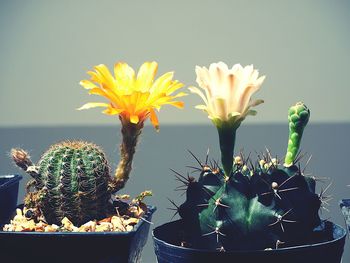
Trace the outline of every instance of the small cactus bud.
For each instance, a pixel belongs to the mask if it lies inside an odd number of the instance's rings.
[[[25,171],[27,171],[28,167],[32,166],[33,164],[28,153],[24,150],[19,148],[13,148],[11,151],[11,155],[13,160],[16,164],[18,166]]]

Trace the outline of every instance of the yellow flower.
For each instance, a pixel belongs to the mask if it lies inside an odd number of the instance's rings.
[[[155,62],[145,62],[140,68],[136,76],[134,69],[124,62],[120,62],[114,65],[114,77],[105,65],[101,64],[94,67],[95,71],[87,71],[91,78],[90,80],[82,80],[80,83],[84,88],[89,90],[89,94],[99,95],[108,99],[110,103],[92,102],[88,103],[79,108],[79,110],[100,107],[106,107],[103,113],[111,115],[120,115],[122,122],[126,121],[134,124],[143,123],[149,117],[154,127],[158,130],[159,124],[155,109],[159,111],[162,105],[169,104],[179,108],[183,108],[184,103],[180,101],[174,101],[173,99],[187,95],[182,92],[175,95],[171,95],[184,85],[176,80],[172,80],[174,72],[170,72],[166,73],[155,80],[155,76],[157,72],[158,64]]]
[[[260,100],[251,101],[251,96],[259,89],[265,78],[265,76],[258,78],[259,74],[258,71],[253,68],[253,65],[247,66],[243,68],[240,64],[235,64],[230,70],[225,63],[221,62],[218,63],[212,63],[209,68],[196,66],[197,82],[200,87],[204,90],[205,94],[199,89],[195,87],[191,87],[189,88],[191,92],[199,95],[203,100],[205,104],[196,106],[197,109],[201,109],[208,113],[208,117],[213,120],[226,121],[233,119],[241,122],[247,115],[255,115],[256,111],[249,109],[264,102]]]

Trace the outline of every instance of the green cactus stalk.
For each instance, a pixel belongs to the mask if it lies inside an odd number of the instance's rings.
[[[284,164],[287,167],[293,165],[294,162],[299,150],[302,137],[304,129],[309,121],[310,114],[309,110],[304,103],[299,102],[290,108],[288,112],[289,129],[289,133],[288,146]]]
[[[217,119],[213,121],[217,129],[219,137],[220,148],[221,154],[221,161],[223,168],[224,171],[227,176],[229,176],[232,170],[234,150],[236,135],[236,131],[238,128],[241,122],[232,120],[225,122],[227,121],[222,121],[219,119]]]
[[[51,224],[60,224],[61,220],[65,217],[69,218],[74,224],[79,225],[88,221],[105,217],[109,207],[109,200],[111,196],[111,191],[109,185],[112,182],[109,174],[110,169],[104,153],[99,147],[91,143],[80,141],[64,141],[51,146],[42,156],[37,165],[34,165],[25,151],[21,149],[12,149],[12,155],[13,159],[18,166],[31,175],[33,179],[28,185],[34,186],[34,191],[28,194],[26,198],[26,206],[30,208],[40,209],[47,222]]]
[[[237,156],[229,170],[231,174],[227,175],[227,168],[221,170],[214,161],[214,166],[206,162],[195,170],[201,170],[198,180],[189,177],[187,182],[184,181],[185,177],[177,174],[187,187],[186,194],[186,200],[178,209],[184,225],[185,238],[184,243],[196,248],[210,249],[223,251],[228,250],[243,250],[287,247],[302,244],[306,244],[312,235],[314,228],[322,224],[318,213],[322,203],[322,196],[315,193],[315,179],[303,175],[300,165],[294,157],[291,164],[287,166],[280,166],[277,158],[272,158],[269,151],[262,158],[257,160],[255,165],[247,158]],[[309,110],[302,104],[297,104],[290,112],[290,118],[292,131],[300,135],[306,124],[309,117]],[[294,141],[299,148],[300,142],[292,135]],[[288,150],[295,150],[288,145]],[[298,119],[293,116],[297,113]]]

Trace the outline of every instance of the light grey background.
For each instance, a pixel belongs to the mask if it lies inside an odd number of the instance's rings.
[[[194,160],[187,152],[188,148],[203,160],[208,147],[210,148],[210,156],[217,160],[219,156],[218,140],[215,128],[211,126],[198,125],[170,126],[164,125],[158,134],[150,128],[146,126],[136,153],[131,177],[126,187],[122,192],[134,195],[146,189],[152,189],[155,195],[148,199],[148,203],[156,205],[158,209],[153,217],[154,227],[170,221],[173,214],[167,207],[172,207],[167,198],[173,199],[178,205],[184,201],[184,196],[173,190],[179,185],[169,168],[174,169],[184,174],[189,170],[184,167],[188,165],[196,165]],[[338,224],[345,225],[337,202],[343,198],[350,198],[350,175],[348,171],[350,141],[348,137],[350,133],[350,124],[310,124],[305,131],[302,146],[303,151],[314,155],[306,171],[316,176],[330,178],[329,182],[319,184],[318,191],[333,182],[327,193],[333,197],[329,211],[324,210],[320,212],[323,219],[329,219]],[[5,155],[13,146],[20,146],[31,151],[33,161],[37,161],[42,153],[54,142],[64,139],[74,139],[78,138],[95,142],[103,147],[109,158],[112,167],[115,168],[119,160],[118,145],[120,140],[119,127],[114,126],[102,127],[83,127],[31,128],[0,128],[0,174],[9,173],[21,173],[11,162],[9,157]],[[237,133],[236,153],[243,147],[246,154],[252,151],[252,156],[268,147],[273,155],[284,156],[287,142],[288,125],[273,124],[243,125]],[[156,263],[151,235],[143,252],[143,263]],[[348,241],[344,251],[343,263],[350,262],[350,251]],[[19,201],[23,200],[25,183],[29,177],[25,176],[21,186]],[[198,174],[192,174],[197,178]]]
[[[88,96],[86,91],[78,85],[79,81],[87,77],[86,71],[98,64],[103,63],[111,67],[116,62],[122,60],[137,68],[146,60],[155,60],[159,62],[159,73],[175,70],[175,77],[188,85],[195,85],[194,65],[205,65],[222,60],[231,66],[235,63],[254,64],[267,78],[256,98],[264,98],[266,103],[259,107],[259,116],[248,122],[278,122],[284,120],[287,107],[301,99],[313,110],[313,122],[350,122],[348,103],[350,95],[349,83],[350,53],[350,2],[345,0],[289,0],[222,0],[218,1],[210,0],[173,1],[161,0],[144,1],[90,0],[0,0],[0,126],[83,124],[115,124],[115,119],[100,114],[98,109],[81,112],[73,110],[89,101],[104,101],[97,96]],[[192,95],[185,98],[186,110],[182,111],[165,107],[160,114],[160,125],[168,123],[208,123],[207,117],[192,108],[201,100],[196,96]]]

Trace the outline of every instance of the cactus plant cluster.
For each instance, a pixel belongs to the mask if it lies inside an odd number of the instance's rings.
[[[223,250],[239,250],[260,249],[291,246],[298,244],[307,243],[315,227],[319,226],[321,222],[319,215],[319,210],[323,203],[323,196],[315,193],[316,178],[305,176],[300,166],[301,156],[299,150],[302,133],[308,121],[310,113],[306,106],[300,102],[289,109],[289,138],[287,154],[283,166],[278,159],[272,157],[269,151],[258,159],[254,164],[250,157],[246,158],[242,155],[234,158],[231,171],[228,175],[215,161],[208,163],[208,155],[204,163],[196,158],[200,167],[194,168],[200,171],[199,178],[185,177],[178,173],[176,177],[187,185],[186,194],[186,201],[177,209],[185,226],[185,236],[186,244],[199,248]]]
[[[125,187],[130,175],[136,147],[144,126],[144,122],[149,118],[154,127],[159,131],[159,123],[155,110],[166,104],[172,105],[178,108],[183,108],[184,103],[173,99],[187,95],[183,92],[172,94],[184,86],[180,81],[173,80],[174,72],[169,72],[156,79],[154,79],[159,65],[155,61],[142,63],[137,75],[131,67],[124,62],[117,62],[114,67],[114,76],[104,64],[96,65],[93,71],[89,71],[90,80],[83,80],[79,83],[92,94],[101,96],[108,99],[109,103],[95,102],[86,103],[78,110],[99,107],[107,108],[102,112],[108,115],[118,115],[121,122],[121,132],[120,159],[114,177],[110,177],[110,168],[106,157],[101,148],[94,144],[81,141],[64,141],[53,145],[44,153],[37,164],[33,163],[25,149],[13,149],[11,154],[14,161],[17,165],[32,177],[27,186],[27,194],[25,198],[25,211],[29,211],[28,217],[43,220],[50,224],[58,224],[67,217],[75,225],[79,226],[91,220],[98,220],[116,213],[123,213],[140,219],[148,208],[143,202],[144,198],[151,195],[151,191],[145,191],[128,203],[123,198],[129,195],[118,196],[114,194]]]

